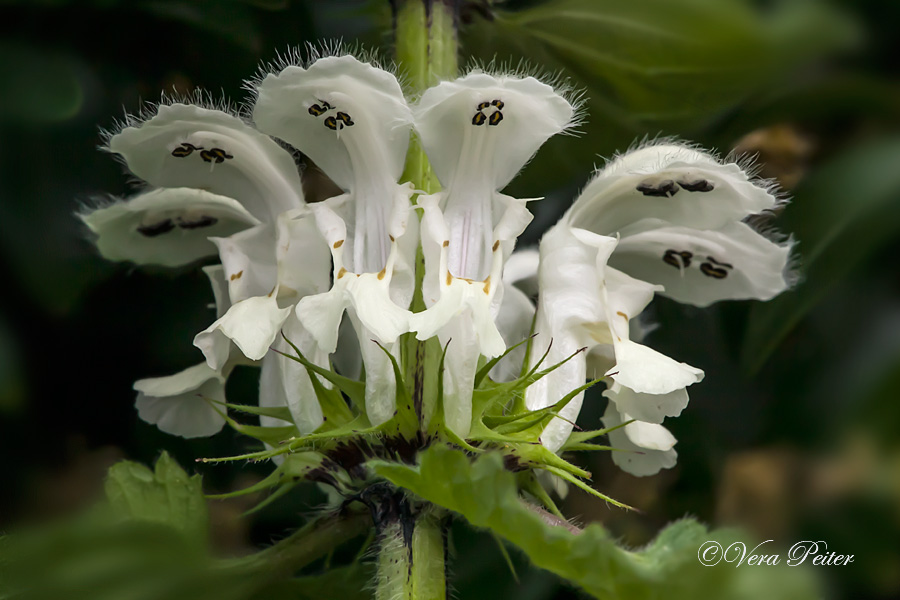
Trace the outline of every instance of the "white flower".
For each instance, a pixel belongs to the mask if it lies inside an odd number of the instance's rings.
[[[225,423],[225,406],[215,406],[214,402],[225,403],[225,383],[229,372],[236,362],[237,356],[233,355],[230,363],[226,361],[222,369],[216,370],[204,362],[170,376],[138,380],[133,387],[138,393],[136,400],[136,408],[141,419],[167,433],[187,438],[210,436],[218,432]],[[223,268],[219,265],[203,268],[210,281],[215,299],[215,306],[218,316],[224,314],[230,304]]]
[[[293,158],[269,137],[257,131],[235,116],[220,110],[187,104],[161,105],[143,120],[131,118],[120,131],[108,137],[106,149],[120,156],[132,173],[156,189],[128,200],[81,214],[81,218],[98,237],[97,244],[103,256],[112,260],[130,260],[134,262],[178,266],[215,253],[217,248],[207,240],[212,236],[226,236],[263,222],[273,222],[279,213],[304,205],[300,180]]]
[[[656,474],[659,470],[674,467],[677,459],[677,452],[673,449],[677,441],[663,425],[634,421],[607,434],[611,445],[615,449],[612,453],[613,462],[626,472],[638,476],[647,476]],[[605,427],[609,428],[616,427],[634,418],[626,413],[621,414],[615,409],[615,404],[610,402],[602,419]]]
[[[748,216],[773,210],[779,202],[769,187],[753,180],[739,164],[720,162],[710,155],[685,145],[662,143],[644,147],[619,157],[598,172],[563,218],[563,222],[604,235],[619,235],[620,242],[610,261],[611,266],[639,279],[664,286],[661,293],[681,302],[704,306],[726,299],[752,299],[767,300],[788,289],[785,275],[789,260],[791,244],[774,242],[743,221]]]
[[[531,77],[502,76],[496,77],[477,71],[454,81],[445,81],[426,91],[415,108],[416,129],[435,172],[443,187],[441,192],[416,200],[422,211],[422,245],[427,267],[423,290],[427,310],[411,317],[410,327],[421,341],[437,335],[443,345],[452,340],[447,349],[443,382],[445,423],[458,435],[465,436],[470,429],[472,388],[479,356],[494,357],[505,351],[505,342],[495,322],[503,297],[502,268],[519,236],[533,217],[523,201],[499,193],[547,139],[573,125],[574,108],[550,86]]]
[[[98,235],[98,246],[106,257],[177,266],[218,252],[223,265],[223,285],[227,290],[227,303],[221,302],[217,320],[194,340],[207,359],[206,367],[196,366],[170,378],[138,381],[140,415],[170,432],[179,433],[170,415],[178,413],[188,428],[190,405],[198,416],[208,403],[194,401],[200,388],[220,399],[225,381],[235,361],[262,361],[261,404],[268,406],[288,405],[301,432],[312,432],[322,421],[321,410],[305,369],[269,351],[283,327],[313,362],[327,366],[327,357],[290,314],[301,296],[325,291],[329,286],[330,253],[303,198],[301,181],[292,155],[269,137],[224,111],[186,104],[162,105],[142,122],[132,118],[121,131],[109,137],[107,149],[120,155],[133,174],[160,188],[82,216],[85,221]],[[208,423],[220,423],[207,410]],[[277,347],[283,351],[290,349],[280,339]]]
[[[411,185],[398,184],[404,165],[413,119],[397,79],[386,71],[348,55],[319,58],[307,68],[292,65],[262,79],[256,87],[257,100],[252,115],[260,130],[287,141],[312,159],[345,193],[312,206],[319,229],[330,247],[333,263],[333,285],[328,292],[303,298],[296,307],[297,317],[326,353],[335,352],[342,315],[347,311],[356,329],[366,370],[366,403],[368,418],[374,425],[385,421],[393,414],[396,384],[389,360],[373,338],[396,354],[398,336],[408,331],[409,305],[413,295],[417,221],[410,210]]]
[[[591,356],[607,358],[604,373],[612,379],[605,394],[624,419],[639,419],[641,431],[661,431],[649,426],[680,414],[688,402],[686,387],[702,379],[703,372],[629,340],[629,324],[658,292],[701,307],[722,299],[755,298],[766,300],[788,288],[785,276],[791,245],[774,243],[742,221],[748,216],[775,208],[777,199],[766,186],[755,183],[737,163],[722,164],[709,155],[685,146],[664,144],[645,147],[618,158],[600,171],[556,226],[541,239],[540,292],[532,362],[548,349],[547,366],[557,363],[581,347],[597,350]],[[584,382],[587,358],[580,354],[527,390],[526,404],[533,409],[551,405]],[[580,409],[581,397],[575,398],[545,430],[541,441],[550,448],[561,448]],[[665,447],[663,466],[674,464],[674,451]],[[633,460],[617,457],[618,464],[641,470]]]

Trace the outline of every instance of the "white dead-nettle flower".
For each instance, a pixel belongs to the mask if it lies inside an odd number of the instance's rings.
[[[541,240],[539,273],[540,293],[532,362],[549,349],[548,364],[555,363],[581,348],[590,349],[595,368],[611,378],[605,395],[612,401],[603,421],[611,427],[630,420],[657,425],[667,417],[677,417],[689,402],[686,387],[703,379],[702,371],[675,361],[629,338],[629,324],[657,293],[701,307],[723,299],[769,299],[786,289],[790,243],[775,243],[744,222],[747,217],[773,209],[778,201],[769,187],[753,180],[738,163],[722,163],[710,155],[687,146],[665,142],[644,147],[619,157],[598,173],[563,217]],[[653,428],[633,424],[610,435],[650,451],[645,461],[613,455],[620,467],[642,476],[674,464],[673,438],[662,426]],[[526,403],[531,409],[550,405],[585,381],[587,356],[583,352],[527,390]],[[570,432],[582,399],[577,397],[545,431],[542,440],[553,449],[562,446]]]
[[[528,363],[524,344],[491,368],[494,381],[514,381],[527,368],[559,366],[526,389],[524,403],[530,411],[552,406],[597,376],[608,376],[604,419],[618,466],[636,475],[648,475],[676,464],[675,439],[662,425],[665,418],[678,416],[688,403],[687,387],[703,379],[703,372],[655,351],[631,336],[632,324],[657,293],[701,307],[725,299],[769,299],[786,289],[790,244],[774,242],[747,224],[748,218],[771,210],[779,203],[770,188],[754,180],[739,163],[721,161],[692,147],[667,141],[649,144],[618,157],[598,172],[566,214],[541,240],[539,249],[512,253],[517,239],[532,218],[525,201],[500,193],[549,137],[573,128],[578,110],[566,93],[527,75],[491,75],[480,70],[430,88],[410,107],[394,74],[346,54],[322,57],[303,66],[284,63],[251,83],[253,126],[224,111],[181,103],[165,105],[108,138],[108,150],[120,154],[131,171],[156,189],[83,215],[103,254],[110,259],[175,266],[218,253],[222,265],[207,268],[217,299],[217,320],[194,339],[207,361],[173,376],[137,381],[139,415],[165,431],[187,437],[210,435],[223,426],[223,409],[207,400],[224,401],[224,382],[235,363],[261,363],[260,405],[287,406],[301,434],[313,432],[323,423],[323,412],[306,369],[270,349],[288,351],[281,332],[312,362],[330,369],[330,356],[350,370],[365,366],[365,415],[374,427],[394,416],[397,385],[388,353],[400,357],[400,336],[411,331],[420,341],[437,337],[445,348],[442,421],[455,437],[470,433],[474,379],[479,364],[532,335]],[[344,192],[308,207],[303,199],[300,177],[290,153],[271,138],[286,142],[312,159]],[[414,129],[443,188],[412,203],[413,187],[400,181]],[[555,452],[565,445],[583,403],[583,393],[576,395],[539,435],[542,444]],[[413,315],[409,309],[415,290],[415,259],[420,242],[425,261],[422,295],[426,309]]]
[[[412,185],[398,183],[404,167],[413,119],[399,83],[391,73],[349,55],[322,57],[306,67],[291,65],[264,77],[255,88],[257,96],[252,117],[262,131],[284,140],[311,158],[345,193],[311,206],[320,230],[331,250],[333,283],[329,291],[303,298],[297,305],[296,316],[314,336],[323,352],[330,353],[337,349],[339,327],[345,310],[355,326],[366,371],[366,408],[369,421],[376,426],[393,416],[396,383],[388,356],[371,340],[375,339],[394,355],[399,336],[409,330],[409,307],[414,289],[414,270],[418,222],[411,210]]]
[[[209,272],[215,291],[224,285],[228,290],[217,292],[218,320],[194,339],[208,361],[171,377],[137,381],[139,415],[168,432],[186,437],[214,433],[225,421],[204,398],[224,401],[224,383],[234,363],[262,360],[261,405],[289,405],[300,430],[313,431],[322,419],[308,375],[269,350],[282,328],[291,332],[293,341],[308,351],[311,360],[327,365],[326,357],[292,316],[290,307],[303,295],[328,289],[329,254],[304,201],[299,174],[290,153],[238,117],[222,110],[178,102],[160,105],[141,118],[129,118],[119,132],[108,136],[106,149],[119,155],[132,173],[155,189],[82,215],[84,222],[96,233],[100,251],[106,258],[176,267],[218,253],[224,269]],[[174,400],[189,397],[195,420],[170,416],[187,411]]]
[[[512,252],[516,239],[533,218],[524,201],[500,193],[548,138],[572,126],[575,113],[573,106],[550,86],[532,77],[493,76],[477,70],[457,80],[441,83],[425,92],[415,108],[416,128],[430,162],[444,189],[436,194],[418,197],[417,203],[422,209],[422,244],[426,265],[423,295],[428,309],[411,317],[411,327],[421,341],[437,335],[443,345],[448,343],[443,381],[445,421],[457,435],[465,436],[470,428],[473,384],[479,357],[497,357],[507,348],[495,322],[504,294],[503,265]]]

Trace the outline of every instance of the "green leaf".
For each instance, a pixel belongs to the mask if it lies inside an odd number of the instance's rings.
[[[742,351],[742,362],[748,372],[755,372],[808,312],[816,306],[833,286],[852,273],[857,266],[900,231],[900,137],[891,137],[853,148],[810,174],[785,211],[779,225],[799,240],[801,280],[795,289],[768,302],[757,304],[751,311]]]
[[[105,492],[114,513],[121,518],[162,523],[180,531],[190,538],[205,543],[208,525],[207,504],[202,492],[201,479],[199,475],[190,476],[164,451],[152,471],[144,465],[129,461],[118,462],[110,468],[105,485]]]
[[[562,136],[550,141],[517,184],[533,195],[575,176],[586,174],[598,154],[607,156],[649,133],[693,133],[715,124],[723,115],[755,94],[788,80],[797,68],[856,41],[856,29],[846,18],[821,2],[777,0],[764,13],[747,0],[642,0],[636,3],[617,0],[546,0],[519,10],[495,9],[491,20],[479,20],[464,31],[463,47],[483,61],[496,57],[515,66],[522,58],[547,73],[563,72],[576,88],[585,90],[589,122],[581,128],[586,133],[580,140]]]
[[[474,526],[488,529],[517,546],[534,564],[576,584],[596,598],[634,600],[662,598],[672,600],[714,597],[718,599],[736,598],[799,599],[820,597],[809,572],[803,569],[784,565],[750,569],[724,563],[711,567],[700,565],[697,552],[706,541],[715,540],[726,547],[734,541],[750,541],[734,531],[710,531],[689,518],[670,525],[647,547],[638,551],[625,550],[598,524],[592,524],[577,535],[562,526],[551,525],[520,498],[513,474],[505,469],[500,453],[487,453],[471,462],[465,453],[440,446],[434,446],[423,453],[418,467],[380,461],[370,463],[379,475],[429,501],[460,514]]]

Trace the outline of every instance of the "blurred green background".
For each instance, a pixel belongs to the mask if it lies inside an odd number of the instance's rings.
[[[758,153],[762,176],[777,178],[793,200],[776,224],[799,241],[799,286],[771,303],[723,303],[702,311],[657,298],[650,314],[660,325],[647,344],[707,371],[683,416],[666,424],[679,439],[677,468],[643,480],[617,471],[605,455],[581,457],[603,492],[642,510],[625,514],[575,490],[565,498],[563,511],[583,522],[600,521],[630,546],[645,544],[664,523],[691,514],[710,524],[738,524],[784,549],[800,539],[826,540],[830,548],[857,556],[849,567],[819,569],[833,598],[900,598],[900,82],[899,3],[893,0],[512,0],[501,2],[470,0],[461,5],[462,61],[511,65],[564,76],[586,93],[588,121],[581,136],[553,139],[510,187],[508,193],[522,197],[546,196],[520,245],[534,244],[585,184],[593,166],[645,136],[674,135],[720,150]],[[101,494],[106,467],[122,457],[151,463],[163,448],[203,476],[207,491],[228,491],[258,480],[266,466],[194,466],[193,458],[236,452],[248,445],[228,430],[203,442],[170,437],[137,420],[131,387],[135,379],[172,373],[200,360],[191,338],[211,321],[209,284],[199,270],[137,269],[100,260],[73,212],[107,194],[123,195],[133,188],[115,160],[97,149],[100,128],[158,98],[161,90],[185,93],[199,87],[238,101],[248,98],[241,85],[261,63],[290,47],[337,38],[390,52],[390,8],[387,0],[0,0],[0,453],[0,531],[76,513]],[[491,536],[456,525],[451,536],[453,585],[459,598],[569,598],[578,595],[553,576],[528,567],[516,552],[517,583]],[[243,554],[296,527],[323,498],[316,489],[289,495],[248,520],[237,518],[249,500],[211,503],[213,544],[221,555]],[[243,370],[228,385],[232,402],[251,402],[255,397],[255,372]],[[599,393],[587,399],[580,423],[595,427],[605,404]]]

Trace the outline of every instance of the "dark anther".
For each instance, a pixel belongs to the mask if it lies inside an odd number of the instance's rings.
[[[680,269],[689,267],[693,256],[692,252],[686,251],[678,251],[670,249],[665,252],[662,260],[667,264]]]
[[[222,163],[227,159],[231,159],[234,157],[221,148],[213,148],[209,150],[203,150],[200,154],[201,158],[206,162],[214,162],[218,164]]]
[[[337,119],[343,122],[344,125],[348,127],[354,125],[354,123],[350,116],[344,112],[338,112],[336,115]]]
[[[733,265],[716,260],[715,258],[711,256],[707,256],[707,260],[713,264],[722,267],[730,269],[734,268],[733,267]]]
[[[718,267],[708,262],[703,262],[700,267],[700,271],[705,275],[714,278],[718,279],[722,279],[727,278],[728,272],[725,268]]]
[[[678,182],[678,185],[686,191],[695,192],[707,192],[711,191],[715,188],[712,183],[704,179],[688,182]]]
[[[171,154],[176,157],[186,157],[192,154],[196,150],[202,150],[202,147],[197,147],[187,142],[183,142],[180,146],[172,150]]]
[[[173,230],[175,226],[170,218],[150,225],[142,225],[137,227],[137,231],[141,234],[147,237],[155,237],[166,233]]]
[[[505,104],[498,98],[489,102],[485,101],[480,103],[476,106],[476,112],[472,119],[472,125],[479,126],[487,123],[491,126],[496,126],[502,121],[504,117],[501,111]],[[495,109],[488,117],[483,111],[492,107]]]
[[[182,218],[178,218],[176,221],[178,227],[184,229],[190,230],[208,227],[215,225],[218,221],[217,218],[209,216],[200,216],[195,220],[187,221]]]
[[[326,127],[332,130],[337,130],[337,122],[334,116],[330,116],[325,119],[324,124]]]
[[[654,184],[645,182],[640,184],[635,188],[645,196],[662,197],[670,197],[678,192],[678,188],[672,180],[667,180]]]
[[[320,116],[328,110],[322,106],[318,104],[312,104],[308,109],[308,113],[316,117]]]

